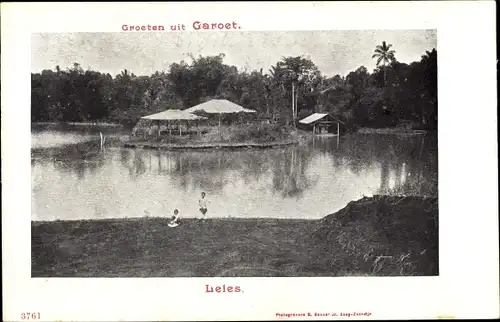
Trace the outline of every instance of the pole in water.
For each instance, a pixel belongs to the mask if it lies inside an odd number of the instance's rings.
[[[100,133],[100,147],[102,151],[103,147],[104,141],[104,137],[101,131]]]

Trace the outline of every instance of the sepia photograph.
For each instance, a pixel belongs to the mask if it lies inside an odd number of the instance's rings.
[[[174,33],[167,31],[114,33],[32,33],[31,41],[31,277],[308,277],[439,276],[438,135],[438,63],[437,30],[222,31]],[[228,291],[241,292],[237,286]]]
[[[3,321],[150,321],[399,320],[495,318],[499,317],[497,79],[495,5],[494,1],[300,2],[170,2],[1,4],[2,267]],[[472,60],[464,45],[472,40],[480,58]]]

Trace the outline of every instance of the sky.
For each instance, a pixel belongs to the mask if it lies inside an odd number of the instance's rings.
[[[337,30],[333,31],[280,31],[258,32],[136,32],[104,33],[45,33],[32,35],[32,47],[31,72],[39,72],[45,69],[54,69],[58,65],[63,69],[72,67],[75,62],[79,63],[83,69],[91,69],[115,76],[125,69],[137,75],[150,75],[158,71],[167,71],[170,64],[184,60],[190,62],[189,54],[206,56],[225,53],[224,63],[236,66],[240,70],[250,71],[263,69],[265,73],[284,56],[303,56],[310,59],[316,64],[323,75],[332,76],[338,74],[344,76],[361,66],[366,66],[370,72],[375,68],[376,59],[372,59],[374,48],[385,40],[388,44],[392,44],[398,61],[408,63],[419,60],[426,51],[437,47],[436,30],[392,30],[388,31],[372,30],[358,30],[354,31]]]

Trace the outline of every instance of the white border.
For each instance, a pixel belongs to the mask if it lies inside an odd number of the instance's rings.
[[[462,318],[490,318],[499,316],[498,223],[496,112],[496,92],[495,3],[491,1],[442,1],[438,2],[372,2],[206,3],[2,3],[1,35],[2,45],[2,226],[4,320],[19,321],[21,312],[41,312],[43,321],[70,320],[90,321],[121,320],[273,320],[276,312],[332,312],[369,311],[374,319],[389,319],[434,318],[444,316]],[[440,276],[432,278],[322,278],[137,279],[30,279],[30,198],[31,194],[30,163],[30,45],[31,32],[119,31],[122,24],[188,23],[194,19],[238,21],[245,30],[412,29],[437,29],[439,66],[439,138]],[[246,293],[228,295],[203,293],[205,283],[217,283],[240,284]]]

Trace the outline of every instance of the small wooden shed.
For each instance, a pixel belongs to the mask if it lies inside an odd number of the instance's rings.
[[[340,135],[340,125],[345,123],[328,113],[314,113],[305,118],[300,120],[299,123],[307,126],[312,130],[314,134],[319,135]]]

